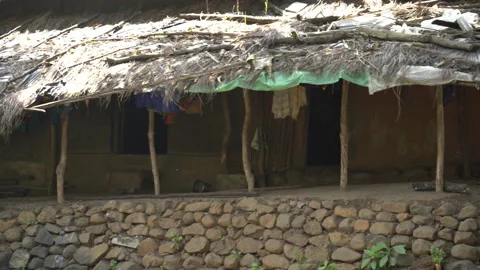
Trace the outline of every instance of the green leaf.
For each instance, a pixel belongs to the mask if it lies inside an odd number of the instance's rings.
[[[389,263],[391,267],[395,266],[397,263],[397,262],[396,258],[392,256],[391,258],[390,256],[390,262]]]
[[[367,258],[363,260],[361,265],[361,269],[363,269],[369,264],[371,260],[370,258]]]
[[[389,258],[388,256],[383,256],[385,257],[382,257],[379,263],[380,268],[384,268],[387,263]]]
[[[370,264],[371,268],[371,269],[376,270],[377,266],[377,262],[375,261],[374,261]]]
[[[402,245],[400,246],[395,246],[393,247],[394,251],[398,253],[399,254],[403,255],[406,254],[406,251],[404,246]]]
[[[384,242],[379,242],[375,245],[379,247],[379,249],[388,249],[388,248]]]
[[[364,250],[364,253],[370,256],[374,253],[373,252],[369,250]]]

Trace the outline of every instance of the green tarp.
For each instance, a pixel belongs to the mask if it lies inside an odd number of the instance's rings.
[[[287,89],[301,84],[326,85],[335,83],[342,79],[361,86],[368,87],[370,76],[368,72],[361,74],[356,77],[350,76],[342,71],[336,74],[332,74],[329,72],[325,72],[320,75],[304,71],[296,71],[292,73],[282,72],[273,72],[272,78],[265,72],[262,73],[253,84],[250,82],[250,78],[247,76],[239,76],[237,79],[230,82],[221,84],[216,88],[215,92],[223,92],[232,90],[236,88],[244,88],[252,90],[267,91],[275,91]],[[212,92],[204,88],[193,86],[189,92],[198,93]]]

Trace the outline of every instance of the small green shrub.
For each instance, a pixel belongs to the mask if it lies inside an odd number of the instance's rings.
[[[239,260],[242,256],[242,253],[241,252],[237,250],[233,250],[231,253],[231,254],[235,260]]]
[[[387,247],[385,243],[379,242],[373,246],[370,250],[365,250],[364,253],[369,256],[362,261],[361,268],[364,269],[366,268],[371,270],[384,269],[388,269],[396,265],[397,262],[395,257],[399,254],[406,254],[405,247],[400,245],[399,246],[395,246],[391,248]]]
[[[304,257],[303,254],[297,251],[296,253],[295,251],[294,257],[292,261],[292,263],[296,263],[298,265],[298,269],[301,270],[307,270],[307,265],[310,260]]]
[[[173,233],[171,235],[172,238],[171,241],[172,242],[171,247],[177,249],[179,249],[181,244],[182,243],[184,239],[183,236],[177,235]]]
[[[116,270],[118,262],[115,260],[110,260],[110,270]]]
[[[444,249],[438,248],[432,248],[430,252],[431,252],[432,258],[432,260],[435,264],[440,265],[442,264],[446,256]]]
[[[323,265],[318,268],[318,270],[337,270],[337,268],[336,264],[332,263],[331,263],[327,260],[326,260]]]
[[[264,267],[257,263],[253,263],[251,269],[254,270],[264,270]]]

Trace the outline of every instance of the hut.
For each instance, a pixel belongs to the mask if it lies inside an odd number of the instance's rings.
[[[0,134],[7,143],[3,150],[4,170],[16,171],[4,183],[20,186],[23,181],[52,190],[55,178],[59,202],[63,202],[64,179],[71,177],[76,184],[87,182],[100,189],[108,185],[132,182],[145,172],[154,184],[154,194],[160,194],[160,177],[168,185],[181,185],[177,171],[186,171],[190,180],[229,172],[237,165],[245,176],[249,191],[275,181],[272,172],[280,172],[307,182],[308,173],[293,170],[306,167],[309,155],[324,163],[338,159],[340,186],[345,191],[353,152],[358,170],[369,168],[369,161],[385,162],[383,168],[401,160],[415,175],[415,166],[436,157],[435,169],[436,191],[443,191],[445,156],[456,152],[457,157],[447,159],[447,163],[465,166],[462,176],[471,175],[470,163],[480,162],[480,157],[470,156],[467,150],[475,151],[476,144],[468,139],[478,128],[469,129],[466,117],[473,109],[467,104],[475,102],[479,95],[468,89],[477,87],[480,50],[477,39],[478,4],[392,3],[386,4],[366,2],[362,4],[289,2],[278,6],[267,1],[256,12],[242,13],[238,2],[233,13],[216,13],[208,2],[201,4],[202,13],[188,13],[199,9],[177,8],[124,10],[111,13],[56,15],[49,13],[3,21],[0,32]],[[202,120],[190,118],[183,130],[167,130],[173,115],[179,113],[210,114]],[[188,154],[188,146],[203,150],[204,156],[175,156],[174,151],[165,151],[167,139]],[[450,143],[445,147],[445,123],[455,126]],[[458,109],[448,109],[446,123],[444,108],[455,94]],[[140,146],[147,149],[139,159],[123,151],[128,147],[133,154]],[[364,173],[358,173],[354,179],[364,183]],[[134,110],[135,106],[149,112],[142,115]],[[328,129],[319,130],[318,123],[323,121]],[[161,122],[155,112],[161,113],[164,118]],[[312,121],[318,126],[308,131]],[[43,127],[35,132],[35,123]],[[422,137],[412,144],[412,137]],[[320,99],[321,92],[330,94]],[[147,174],[145,163],[152,169]],[[401,117],[403,123],[394,127]]]

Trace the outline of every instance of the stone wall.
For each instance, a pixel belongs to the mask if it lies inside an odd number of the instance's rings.
[[[280,199],[272,197],[206,201],[174,201],[158,200],[145,202],[121,202],[111,201],[101,206],[89,206],[78,204],[62,207],[47,206],[28,211],[0,213],[0,269],[112,269],[111,264],[117,264],[117,269],[164,269],[168,270],[187,269],[248,269],[257,261],[267,269],[314,269],[325,260],[332,260],[342,269],[359,269],[363,250],[381,241],[389,245],[406,245],[408,254],[397,259],[400,267],[409,266],[422,256],[428,256],[431,247],[444,247],[450,260],[469,260],[477,263],[480,256],[478,245],[479,226],[478,209],[472,204],[460,205],[449,202],[424,204],[420,203],[345,201],[333,201]],[[299,264],[305,258],[310,259],[305,265]]]

